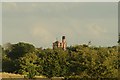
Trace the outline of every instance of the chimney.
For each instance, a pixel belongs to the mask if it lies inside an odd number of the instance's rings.
[[[64,44],[65,40],[65,36],[62,36],[62,41]]]
[[[62,36],[62,47],[65,51],[66,49],[66,48],[67,44],[66,46],[65,36]]]

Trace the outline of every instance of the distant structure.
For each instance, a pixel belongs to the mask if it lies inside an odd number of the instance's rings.
[[[90,40],[88,43],[88,46],[92,46],[90,45],[92,44]]]
[[[66,50],[67,44],[65,38],[65,36],[62,36],[62,42],[58,41],[58,40],[53,43],[53,49],[58,48],[63,48],[61,49]]]
[[[120,34],[119,32],[118,41],[119,46],[120,44]]]

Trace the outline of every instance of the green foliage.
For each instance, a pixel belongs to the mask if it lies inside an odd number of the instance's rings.
[[[111,47],[96,47],[85,45],[79,45],[67,47],[67,50],[65,51],[60,48],[52,49],[42,49],[36,48],[32,45],[27,43],[20,43],[16,44],[12,44],[11,48],[7,49],[8,50],[3,50],[3,56],[2,54],[3,60],[3,71],[10,72],[12,72],[26,75],[26,77],[31,79],[34,78],[35,75],[44,75],[49,78],[55,77],[67,77],[64,79],[68,80],[72,80],[72,79],[76,80],[80,80],[79,78],[83,79],[84,80],[95,78],[95,79],[104,78],[111,78],[116,79],[118,76],[118,69],[120,65],[118,51],[116,50],[119,50],[119,47],[115,46]]]
[[[19,60],[19,64],[20,68],[19,73],[26,75],[27,74],[31,74],[32,71],[34,74],[37,72],[36,69],[37,68],[38,68],[37,64],[36,63],[37,58],[39,58],[34,54],[36,53],[30,53],[26,54],[23,58],[22,56]],[[35,72],[33,72],[33,71],[34,71]]]
[[[4,50],[4,48],[2,52],[3,52],[2,55],[3,53],[2,58],[2,65],[3,71],[11,72],[14,73],[12,72],[17,73],[18,73],[18,72],[20,68],[19,64],[21,63],[18,62],[20,58],[25,56],[25,54],[29,53],[27,54],[34,52],[35,51],[35,47],[33,45],[26,43],[20,42],[20,43],[8,45],[11,47],[6,47],[8,48]]]
[[[0,71],[2,71],[2,46],[0,44]]]
[[[53,77],[54,76],[64,76],[66,74],[67,70],[67,60],[68,54],[64,51],[61,49],[57,49],[53,50],[51,49],[47,49],[43,51],[46,53],[44,60],[43,69],[43,75],[45,75],[49,78]]]
[[[8,56],[12,59],[16,59],[23,56],[27,53],[30,53],[35,51],[35,47],[32,45],[27,43],[19,42],[18,44],[14,44],[12,45],[12,49],[8,54]]]

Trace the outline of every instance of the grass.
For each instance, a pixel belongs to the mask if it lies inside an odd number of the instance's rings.
[[[9,73],[2,72],[1,74],[0,72],[0,77],[5,78],[24,78],[24,75],[17,74]]]
[[[25,75],[16,74],[3,72],[0,72],[0,79],[1,80],[1,78],[4,78],[2,80],[21,80],[22,79],[23,80],[24,77],[24,80],[28,80],[29,79],[25,79],[24,76]],[[44,76],[35,76],[35,80],[51,80],[49,79]],[[53,77],[52,80],[62,80],[62,77]]]
[[[24,78],[24,75],[16,74],[3,72],[0,72],[0,79],[1,77],[4,78]],[[46,78],[43,76],[35,76],[35,78]]]

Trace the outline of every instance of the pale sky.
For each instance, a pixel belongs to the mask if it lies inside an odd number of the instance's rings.
[[[116,2],[57,2],[59,3],[54,2],[48,3],[50,2],[21,2],[17,3],[13,2],[9,2],[5,3],[2,3],[2,28],[3,36],[2,40],[3,44],[9,42],[11,43],[26,42],[30,43],[37,47],[44,47],[44,48],[48,47],[52,47],[52,43],[56,40],[56,37],[60,42],[62,35],[66,36],[66,40],[69,47],[69,45],[83,44],[87,44],[89,40],[90,41],[92,42],[92,45],[99,46],[110,46],[117,45],[118,37],[118,3]]]

